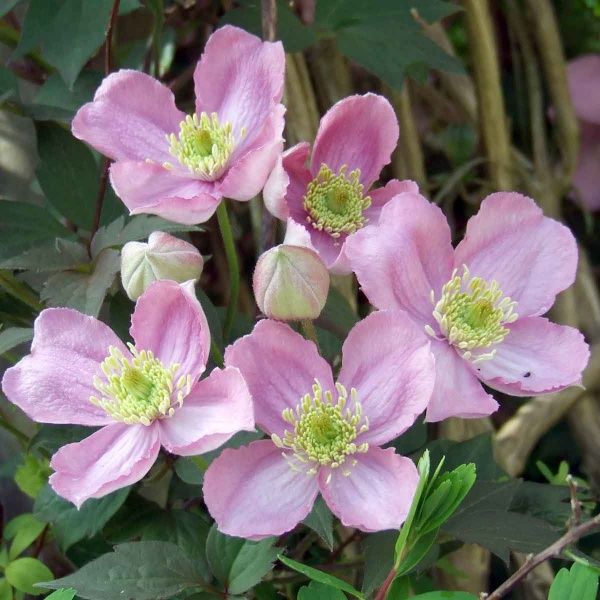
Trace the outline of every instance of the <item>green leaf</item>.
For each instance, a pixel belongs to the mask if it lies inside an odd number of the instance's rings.
[[[184,482],[191,485],[203,485],[205,471],[208,467],[208,464],[204,458],[200,456],[190,456],[188,457],[179,457],[175,463],[175,471],[178,477]]]
[[[197,297],[206,315],[210,331],[211,339],[216,345],[218,349],[222,352],[224,347],[222,336],[222,328],[218,313],[213,303],[203,290],[199,287],[197,287],[196,292]]]
[[[478,600],[478,597],[470,593],[457,591],[437,591],[433,592],[429,592],[415,596],[410,600]]]
[[[517,489],[510,506],[510,510],[523,514],[527,514],[544,520],[555,526],[560,527],[564,525],[571,515],[569,489],[563,486],[537,483],[533,482],[523,481]]]
[[[308,577],[314,581],[330,586],[348,593],[357,598],[364,600],[365,596],[348,583],[329,574],[300,563],[279,554],[277,557],[283,564]]]
[[[333,550],[333,516],[324,500],[319,496],[316,501],[310,514],[304,519],[303,523],[319,534],[319,535],[331,550]]]
[[[13,590],[6,578],[2,577],[0,580],[0,600],[13,600]]]
[[[19,101],[20,97],[19,95],[18,80],[15,74],[7,67],[3,65],[0,65],[0,104],[10,99],[13,99]]]
[[[398,578],[408,573],[419,564],[424,557],[428,554],[438,535],[438,529],[433,529],[418,538],[410,547],[407,553],[402,560],[396,576]]]
[[[171,542],[183,550],[188,558],[194,561],[199,571],[205,580],[210,580],[211,572],[206,557],[206,543],[210,527],[209,523],[200,516],[183,510],[173,510],[162,512],[148,523],[143,531],[142,540],[147,541],[153,540]]]
[[[365,564],[362,588],[362,591],[365,596],[369,596],[374,590],[382,585],[391,569],[394,565],[394,554],[396,541],[398,537],[398,531],[381,531],[367,536],[363,542],[363,546],[365,554]]]
[[[30,439],[27,450],[30,452],[39,448],[43,448],[51,454],[56,453],[61,447],[71,443],[79,442],[98,430],[96,428],[84,426],[66,425],[42,424],[34,436]]]
[[[125,600],[156,600],[169,598],[185,589],[201,586],[205,583],[194,561],[189,559],[182,550],[172,543],[151,541],[122,544],[116,547],[114,552],[105,555],[85,565],[75,573],[46,585],[52,589],[63,588],[74,588],[79,596],[87,600],[104,600],[118,598]]]
[[[12,327],[4,330],[0,332],[0,355],[23,343],[30,341],[33,337],[33,328],[22,328]]]
[[[390,447],[394,447],[397,453],[404,456],[410,455],[424,446],[427,442],[427,428],[423,416],[420,416],[411,427],[388,445]]]
[[[549,592],[548,600],[596,600],[598,589],[598,574],[591,569],[578,563],[574,563],[569,571],[565,568],[561,569],[556,576]]]
[[[346,595],[338,589],[322,583],[313,581],[307,586],[301,588],[298,593],[297,600],[346,600]]]
[[[62,589],[54,592],[45,598],[48,600],[73,600],[75,596],[76,591],[72,589]]]
[[[0,0],[0,17],[4,16],[9,12],[18,4],[23,0]]]
[[[71,233],[62,225],[44,208],[30,204],[0,200],[0,213],[2,217],[0,221],[0,268],[7,268],[4,263],[10,259],[13,259],[34,248],[53,248],[56,237],[68,237]]]
[[[53,243],[30,249],[15,257],[1,261],[2,268],[9,269],[26,269],[38,272],[43,272],[60,271],[80,267],[89,268],[89,258],[86,250],[82,244],[60,238],[56,238]]]
[[[90,538],[99,532],[113,515],[117,512],[129,494],[130,487],[121,489],[100,499],[88,499],[79,510],[74,505],[55,494],[50,486],[46,486],[36,499],[34,506],[34,515],[41,521],[54,524],[53,530],[59,547],[63,552],[78,541],[84,538]]]
[[[206,547],[206,554],[212,572],[229,594],[240,594],[251,588],[261,580],[263,576],[271,570],[278,551],[273,545],[276,540],[275,538],[268,538],[258,542],[254,542],[240,538],[227,536],[219,531],[214,524],[208,535]]]
[[[85,144],[72,136],[70,132],[62,127],[52,123],[38,123],[36,128],[38,140],[38,151],[40,159],[36,172],[41,188],[51,204],[64,216],[76,225],[88,230],[92,228],[95,211],[95,203],[100,183],[100,172],[91,152]]]
[[[69,307],[89,315],[97,317],[103,304],[107,291],[111,287],[120,268],[120,255],[118,251],[110,249],[106,249],[98,256],[92,274],[71,271],[59,272],[49,277],[45,283],[40,297],[51,306]]]
[[[335,334],[342,342],[346,338],[349,332],[359,320],[357,315],[348,302],[348,300],[336,289],[331,286],[329,292],[325,306],[319,317],[315,322],[320,328],[327,330]]]
[[[49,466],[49,460],[32,454],[24,454],[24,463],[18,466],[14,476],[15,482],[21,491],[32,498],[36,498],[40,491],[47,483],[52,471]]]
[[[42,532],[46,525],[35,518],[33,514],[29,513],[25,513],[16,517],[7,523],[4,532],[5,539],[12,540],[9,553],[9,560],[13,560],[32,544]]]
[[[41,582],[50,582],[53,578],[53,574],[42,562],[34,558],[26,557],[15,560],[8,565],[5,571],[5,577],[12,586],[18,590],[31,595],[41,595],[45,590],[41,587],[34,587],[34,584]]]

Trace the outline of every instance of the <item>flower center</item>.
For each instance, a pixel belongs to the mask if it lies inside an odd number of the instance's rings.
[[[100,365],[108,381],[103,381],[99,376],[94,376],[94,385],[101,394],[100,398],[92,396],[89,401],[103,409],[116,420],[129,424],[141,423],[147,426],[157,419],[171,417],[191,390],[192,380],[191,375],[181,375],[174,385],[174,377],[180,365],[173,363],[167,368],[149,351],[138,352],[134,345],[128,344],[134,359],[127,359],[120,350],[110,345],[109,355]]]
[[[309,465],[307,475],[315,475],[320,465],[337,468],[345,463],[347,456],[367,452],[369,445],[364,443],[357,446],[354,441],[359,434],[369,429],[368,417],[362,417],[362,406],[357,400],[357,392],[353,387],[350,391],[354,409],[346,408],[348,393],[345,387],[339,383],[335,384],[339,396],[335,402],[332,393],[328,391],[324,392],[319,382],[315,380],[313,387],[313,394],[305,394],[295,411],[289,408],[285,409],[282,414],[283,419],[294,427],[292,432],[285,430],[283,439],[273,433],[271,437],[274,443],[285,450],[282,454],[293,470],[298,471]],[[344,475],[350,475],[350,470],[343,470]],[[351,466],[355,465],[357,460],[351,460]]]
[[[184,166],[193,174],[206,181],[213,181],[219,178],[225,170],[235,146],[235,140],[230,121],[220,125],[216,112],[209,116],[203,111],[200,117],[195,113],[181,122],[179,135],[172,134],[165,136],[170,144],[169,152]],[[175,167],[167,162],[162,165],[169,170]],[[245,135],[245,128],[242,128],[242,136]]]
[[[333,238],[338,238],[343,234],[350,234],[361,228],[368,221],[361,213],[371,205],[371,198],[363,195],[363,185],[359,184],[360,170],[358,169],[346,175],[347,165],[342,166],[337,176],[323,163],[316,178],[308,185],[307,192],[303,199],[303,206],[308,214],[306,219],[315,229],[327,231]]]
[[[489,353],[473,355],[472,350],[479,350],[501,342],[510,331],[503,325],[512,323],[517,320],[518,314],[513,312],[517,304],[508,297],[504,297],[498,283],[494,280],[490,284],[478,277],[472,277],[467,267],[463,265],[463,277],[457,275],[457,269],[453,270],[452,278],[443,286],[440,299],[436,302],[434,290],[431,291],[431,298],[434,308],[433,315],[439,325],[441,331],[448,341],[460,350],[462,357],[475,363],[494,358],[496,348]],[[429,335],[436,337],[434,330],[427,324],[425,328]]]

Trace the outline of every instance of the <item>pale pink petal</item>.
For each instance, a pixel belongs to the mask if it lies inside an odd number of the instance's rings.
[[[239,370],[229,367],[223,370],[216,369],[206,378],[196,384],[172,417],[159,420],[161,444],[171,453],[185,456],[202,454],[216,449],[238,432],[254,430],[254,421],[252,401],[249,391]]]
[[[185,224],[195,224],[207,221],[214,213],[222,197],[215,183],[201,181],[177,172],[168,170],[158,164],[143,162],[128,161],[113,164],[110,170],[110,178],[112,187],[133,215],[146,213],[158,215],[166,219]]]
[[[351,273],[351,268],[345,252],[345,243],[349,236],[345,234],[341,234],[339,238],[334,238],[328,233],[324,231],[316,229],[307,223],[306,227],[311,238],[311,242],[328,269],[338,274],[347,274]],[[342,250],[344,253],[342,257]]]
[[[247,201],[255,197],[263,188],[283,149],[283,134],[285,106],[277,104],[263,130],[245,155],[241,156],[238,161],[233,163],[225,175],[219,189],[220,195],[239,201]]]
[[[459,356],[455,349],[445,341],[432,340],[431,349],[435,357],[436,377],[434,391],[427,409],[426,421],[431,422],[441,421],[449,417],[476,418],[488,416],[497,410],[498,404],[491,395],[487,394],[476,376],[471,372],[469,364]]]
[[[203,371],[209,356],[210,346],[210,336],[208,324],[203,310],[194,293],[193,283],[180,285],[175,282],[163,280],[152,283],[138,300],[132,318],[130,333],[135,341],[137,350],[150,350],[167,367],[174,363],[180,364],[176,376],[191,375],[194,381]]]
[[[542,315],[552,306],[558,293],[571,285],[574,281],[577,265],[577,244],[570,230],[559,222],[543,216],[541,209],[531,199],[516,193],[499,192],[488,196],[482,203],[478,214],[468,221],[465,237],[456,249],[455,264],[459,269],[464,264],[469,268],[471,275],[481,277],[489,283],[494,279],[498,282],[502,293],[518,303],[515,311],[520,317]]]
[[[252,333],[239,339],[225,350],[225,365],[236,367],[240,370],[247,384],[253,399],[256,423],[269,434],[275,433],[281,436],[288,425],[282,418],[282,411],[287,408],[295,408],[306,393],[311,393],[315,379],[319,380],[324,390],[333,390],[333,380],[330,366],[319,354],[314,343],[305,339],[285,324],[269,320],[264,320],[257,323]]]
[[[115,423],[101,429],[82,441],[64,446],[54,455],[50,465],[56,471],[50,478],[50,483],[57,494],[73,502],[79,508],[87,498],[98,498],[139,481],[151,469],[160,449],[158,430],[155,425],[145,426],[140,424],[132,425]]]
[[[574,109],[578,118],[593,123],[600,124],[600,54],[590,54],[581,56],[569,62],[567,69],[568,83]]]
[[[196,112],[217,113],[221,123],[228,122],[232,124],[235,137],[239,140],[236,151],[242,152],[253,143],[276,104],[280,102],[283,90],[285,65],[285,55],[281,42],[263,42],[257,37],[238,28],[226,25],[211,35],[194,75],[194,81],[196,96]],[[242,128],[246,128],[245,136],[240,135]]]
[[[577,167],[573,180],[573,185],[578,191],[585,206],[592,211],[600,209],[600,174],[598,166],[600,165],[600,125],[582,122],[581,126],[580,149]]]
[[[318,492],[317,478],[291,469],[278,447],[268,440],[254,442],[237,450],[226,449],[211,464],[205,474],[203,488],[204,500],[220,531],[229,535],[255,540],[271,536],[278,536],[291,530],[310,513]]]
[[[391,154],[397,145],[399,134],[398,122],[391,104],[382,96],[370,93],[362,96],[357,95],[348,97],[336,103],[322,118],[314,145],[311,163],[311,172],[315,177],[323,163],[333,171],[338,174],[342,166],[347,165],[348,173],[356,169],[361,169],[360,182],[364,185],[365,193],[378,178],[381,170],[391,159]]]
[[[2,383],[3,392],[11,402],[17,405],[33,420],[38,422],[64,424],[75,424],[93,426],[112,423],[113,419],[103,410],[90,402],[90,397],[99,395],[93,383],[94,376],[102,376],[101,363],[108,356],[111,345],[122,351],[125,356],[130,356],[129,351],[109,327],[94,318],[66,308],[53,308],[43,310],[34,322],[34,337],[31,348],[31,354],[22,359],[18,364],[6,371]]]
[[[398,308],[407,311],[418,323],[429,324],[437,329],[437,323],[432,315],[433,307],[429,296],[432,290],[438,292],[451,276],[453,260],[450,229],[441,209],[418,194],[402,193],[387,203],[383,208],[378,226],[368,226],[349,237],[346,243],[346,252],[363,291],[372,304],[381,309]]]
[[[368,219],[367,225],[374,225],[378,223],[384,205],[388,203],[391,199],[400,194],[406,192],[414,194],[419,194],[419,189],[417,184],[411,180],[405,180],[401,181],[394,178],[383,187],[372,190],[367,193],[371,199],[371,206],[363,212],[363,216]]]
[[[589,355],[589,348],[580,332],[573,328],[553,323],[542,317],[532,317],[518,320],[509,326],[510,332],[501,343],[496,346],[496,356],[491,360],[487,360],[472,366],[473,370],[488,386],[511,395],[520,396],[529,396],[549,393],[561,390],[572,385],[580,385],[583,371],[588,363]]]
[[[381,445],[395,438],[411,426],[418,415],[425,410],[433,390],[435,375],[435,365],[428,337],[410,318],[408,314],[400,311],[378,311],[371,314],[354,326],[343,345],[342,367],[338,379],[348,390],[355,388],[358,393],[358,400],[362,405],[364,416],[369,420],[369,430],[359,436],[357,443],[367,442],[372,445]]]
[[[356,455],[357,464],[349,469],[351,474],[343,475],[345,464],[336,469],[322,468],[319,473],[319,487],[322,495],[332,512],[339,517],[343,525],[369,532],[390,529],[399,529],[406,518],[415,493],[419,477],[414,463],[409,459],[396,454],[392,447],[386,450],[372,446],[366,454]]]
[[[306,227],[295,222],[292,218],[288,218],[286,224],[286,231],[283,244],[288,245],[303,247],[307,248],[315,252],[317,252],[313,244],[309,233]]]
[[[290,211],[287,204],[286,197],[297,205],[301,207],[302,198],[304,197],[308,183],[312,180],[312,176],[306,164],[310,153],[310,145],[306,142],[301,142],[280,155],[264,187],[263,194],[265,205],[271,214],[282,220],[287,220]],[[301,222],[305,222],[305,213],[301,213]]]
[[[106,156],[119,161],[129,160],[142,161],[149,159],[161,163],[174,160],[169,152],[170,145],[165,135],[179,132],[179,123],[185,119],[185,114],[176,108],[173,94],[170,90],[155,79],[141,72],[130,70],[122,70],[106,77],[97,91],[93,102],[84,105],[78,112],[72,122],[72,132],[74,136],[85,141]]]

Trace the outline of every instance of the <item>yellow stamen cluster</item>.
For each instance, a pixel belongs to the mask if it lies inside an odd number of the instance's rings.
[[[347,164],[341,168],[337,176],[323,163],[316,178],[308,185],[307,192],[303,199],[303,206],[308,214],[306,219],[316,229],[326,231],[334,238],[338,238],[343,234],[350,234],[361,228],[368,221],[361,213],[371,205],[371,198],[363,195],[363,185],[359,183],[360,173],[359,168],[347,174]]]
[[[193,174],[204,181],[213,181],[217,179],[223,174],[227,167],[229,159],[235,147],[235,138],[232,131],[232,123],[226,122],[221,125],[216,112],[209,115],[203,111],[200,117],[195,113],[181,122],[179,135],[171,134],[166,136],[170,145],[169,152],[174,157]],[[167,162],[162,165],[170,170],[175,166]],[[242,136],[246,130],[242,129]]]
[[[452,278],[443,286],[440,299],[436,302],[434,290],[431,291],[431,300],[434,306],[433,315],[439,325],[441,331],[448,341],[460,350],[462,357],[475,363],[494,358],[496,348],[489,353],[473,355],[472,351],[490,347],[503,341],[509,330],[503,325],[512,323],[517,320],[518,314],[514,312],[517,304],[508,297],[504,297],[498,283],[494,280],[490,284],[478,277],[472,278],[467,267],[463,265],[464,272],[462,276],[457,275],[457,269],[453,270]],[[425,328],[429,335],[436,336],[433,329],[427,324]]]
[[[110,346],[109,355],[100,365],[107,380],[94,376],[94,385],[101,394],[100,398],[92,396],[89,401],[103,409],[116,420],[129,424],[141,423],[147,426],[157,419],[171,417],[189,393],[193,383],[190,375],[181,375],[175,383],[175,376],[179,368],[178,364],[172,364],[167,368],[149,351],[138,352],[134,345],[128,344],[134,359],[127,359],[118,348]]]
[[[369,427],[368,418],[362,416],[362,406],[357,400],[357,393],[355,389],[351,389],[352,408],[346,408],[348,393],[345,387],[339,383],[335,384],[339,396],[335,402],[331,391],[324,391],[317,379],[310,394],[305,394],[295,411],[290,408],[285,409],[282,414],[283,419],[293,427],[292,431],[285,430],[283,439],[273,433],[271,437],[274,443],[285,451],[281,453],[294,471],[306,470],[307,475],[313,475],[317,473],[319,466],[328,466],[334,469],[344,465],[348,456],[367,452],[369,445],[364,443],[357,446],[354,441],[359,434],[367,431]],[[350,475],[350,470],[344,467],[343,474]],[[351,466],[355,466],[357,461],[351,460]]]

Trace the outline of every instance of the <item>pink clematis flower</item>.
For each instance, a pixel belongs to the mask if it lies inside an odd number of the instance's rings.
[[[136,71],[122,70],[107,77],[96,93],[94,100],[81,108],[72,122],[72,133],[115,161],[110,172],[111,184],[132,214],[151,213],[180,223],[193,224],[208,220],[224,196],[244,202],[259,194],[283,147],[284,106],[280,104],[284,80],[285,58],[281,43],[261,42],[258,38],[232,26],[225,26],[214,33],[209,40],[194,75],[196,97],[195,114],[189,117],[177,109],[172,92],[154,78]]]
[[[315,346],[283,323],[267,320],[258,323],[251,334],[240,339],[226,350],[226,364],[240,369],[254,398],[256,422],[272,437],[235,450],[224,450],[205,473],[204,499],[220,530],[227,534],[256,540],[289,531],[308,515],[319,492],[333,512],[346,525],[368,531],[398,528],[406,517],[418,482],[418,474],[412,461],[396,454],[393,448],[378,448],[406,430],[426,407],[434,385],[434,360],[429,349],[429,343],[405,313],[381,311],[369,316],[353,328],[343,346],[343,366],[335,385],[330,366],[319,354]]]
[[[519,194],[500,192],[487,197],[482,203],[478,214],[469,220],[465,236],[455,250],[452,246],[450,228],[441,210],[418,194],[402,193],[383,209],[379,225],[357,233],[348,244],[348,255],[363,290],[372,304],[381,309],[403,309],[431,336],[437,374],[435,387],[427,412],[427,421],[439,421],[451,416],[478,417],[489,415],[497,409],[498,403],[485,392],[478,379],[490,387],[516,397],[550,393],[578,383],[589,358],[589,348],[578,330],[552,323],[541,316],[553,305],[556,295],[574,282],[577,263],[577,245],[569,229],[558,222],[544,216],[533,200]]]
[[[569,63],[567,71],[570,92],[573,102],[575,112],[580,122],[580,150],[577,168],[573,182],[586,206],[591,210],[600,210],[600,179],[598,167],[600,163],[600,54],[592,54],[579,57]]]
[[[109,327],[94,318],[66,308],[45,309],[36,320],[31,353],[5,373],[1,386],[7,398],[37,422],[103,427],[82,441],[64,446],[52,457],[51,466],[55,472],[50,478],[51,485],[58,494],[79,506],[88,498],[98,498],[140,480],[151,468],[161,447],[177,455],[193,455],[215,450],[239,430],[254,430],[251,396],[237,368],[216,369],[205,379],[198,381],[206,365],[210,344],[209,331],[205,315],[194,294],[192,284],[179,285],[170,281],[160,281],[151,285],[137,302],[130,332],[136,344],[126,346]]]
[[[383,206],[393,197],[402,192],[419,192],[415,182],[392,180],[385,187],[369,191],[384,166],[388,164],[399,137],[399,128],[393,108],[384,97],[369,93],[363,96],[352,96],[338,102],[322,118],[312,152],[310,167],[306,166],[310,151],[309,143],[303,141],[282,154],[267,182],[263,194],[265,203],[270,212],[279,219],[285,220],[290,217],[309,231],[312,244],[332,272],[349,274],[351,270],[345,252],[346,240],[367,224],[377,223]]]

